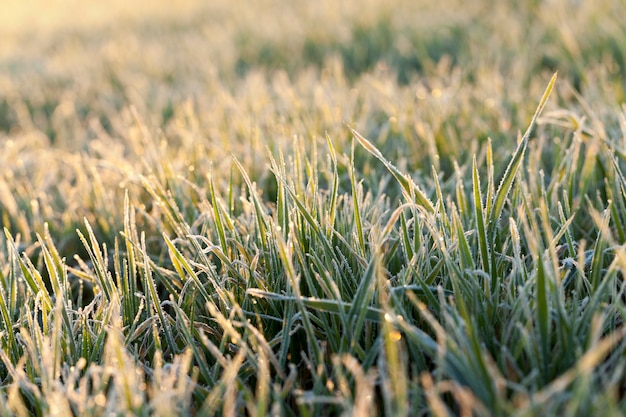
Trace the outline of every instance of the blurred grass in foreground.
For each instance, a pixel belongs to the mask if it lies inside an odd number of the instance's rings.
[[[53,1],[46,12],[35,2],[11,2],[0,18],[0,220],[6,231],[0,241],[0,409],[9,414],[210,414],[507,415],[619,415],[626,410],[624,363],[624,284],[626,217],[626,109],[626,6],[619,1],[534,1],[520,6],[485,0],[475,2],[343,1],[186,2],[171,10],[165,2],[113,3],[103,4]],[[557,69],[559,81],[547,84]]]

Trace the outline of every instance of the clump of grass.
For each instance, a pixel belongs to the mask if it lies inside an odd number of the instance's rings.
[[[186,65],[189,57],[213,56],[197,36],[220,32],[191,18],[186,25],[164,26],[161,44],[149,26],[123,29],[132,41],[103,44],[100,36],[83,35],[44,56],[77,77],[71,82],[49,67],[37,78],[29,60],[12,63],[31,72],[32,83],[22,85],[16,72],[2,76],[11,91],[1,106],[0,215],[4,231],[0,241],[0,407],[4,415],[102,414],[153,415],[537,415],[621,415],[626,408],[624,297],[626,178],[624,174],[624,111],[619,106],[618,57],[603,56],[606,67],[594,67],[595,55],[586,46],[604,43],[603,36],[620,37],[612,25],[595,39],[580,28],[573,34],[542,7],[480,5],[499,19],[470,26],[471,11],[447,6],[445,25],[433,20],[413,27],[406,22],[420,7],[406,3],[393,9],[373,0],[376,12],[350,22],[347,36],[339,27],[310,17],[302,34],[285,24],[302,6],[313,16],[332,16],[330,5],[298,6],[256,26],[243,25],[258,16],[248,10],[222,33],[225,58],[195,69]],[[552,52],[565,61],[576,59],[584,77],[564,71],[557,82],[538,70],[540,46],[561,36],[569,46]],[[454,50],[418,36],[434,27],[465,39],[482,39],[486,28],[496,28],[492,48],[473,49],[471,41]],[[527,45],[518,45],[498,22],[522,33],[535,33]],[[283,54],[313,53],[312,61],[285,66]],[[592,10],[558,10],[598,26]],[[254,56],[256,42],[269,44],[271,63]],[[249,53],[245,74],[232,75],[239,54]],[[350,36],[367,32],[357,50],[349,51]],[[401,63],[412,62],[411,49],[421,61],[414,74]],[[233,47],[251,29],[249,50]],[[223,17],[234,12],[217,1],[212,10]],[[85,46],[106,53],[81,56]],[[346,2],[344,17],[361,3]],[[284,33],[294,34],[284,46],[279,38]],[[152,53],[136,54],[139,45]]]

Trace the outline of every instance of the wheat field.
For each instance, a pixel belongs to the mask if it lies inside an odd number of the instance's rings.
[[[518,4],[491,0],[430,2],[402,0],[292,1],[146,1],[4,0],[0,17],[0,330],[0,414],[23,416],[187,415],[304,416],[353,415],[426,416],[619,416],[626,413],[626,286],[626,25],[626,4],[619,0],[536,0]]]

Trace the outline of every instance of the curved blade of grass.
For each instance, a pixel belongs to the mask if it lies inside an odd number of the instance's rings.
[[[376,322],[380,322],[384,314],[383,310],[373,307],[366,307],[360,306],[356,303],[348,303],[334,300],[305,297],[299,297],[289,296],[261,290],[254,288],[249,288],[246,292],[250,296],[272,300],[286,302],[299,302],[310,309],[326,313],[338,314],[349,313],[351,309],[358,308],[362,309],[362,314],[365,320]]]
[[[428,198],[408,176],[404,174],[383,156],[381,152],[369,141],[366,139],[355,130],[351,128],[350,129],[354,136],[366,150],[382,162],[389,171],[396,179],[401,186],[407,198],[414,194],[416,203],[424,207],[430,213],[434,213],[435,209],[432,203]]]
[[[487,222],[491,228],[492,234],[495,230],[495,227],[500,216],[505,202],[522,161],[528,142],[536,127],[537,120],[545,106],[553,89],[558,73],[555,73],[552,77],[533,116],[529,126],[523,136],[507,167],[503,177],[496,192],[492,210]]]

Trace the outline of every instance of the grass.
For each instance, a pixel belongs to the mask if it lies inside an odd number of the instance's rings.
[[[188,2],[177,14],[143,5],[134,12],[112,7],[110,16],[66,26],[62,13],[40,20],[40,32],[8,24],[0,52],[0,221],[4,229],[0,242],[0,414],[7,415],[516,415],[621,415],[626,411],[625,322],[626,162],[626,62],[625,6],[616,0],[598,0],[593,6],[564,0],[515,6],[486,0],[471,3],[446,0],[430,6],[417,1],[369,2],[270,2],[237,10],[224,0],[205,5]],[[29,16],[27,9],[16,9],[15,16]]]

